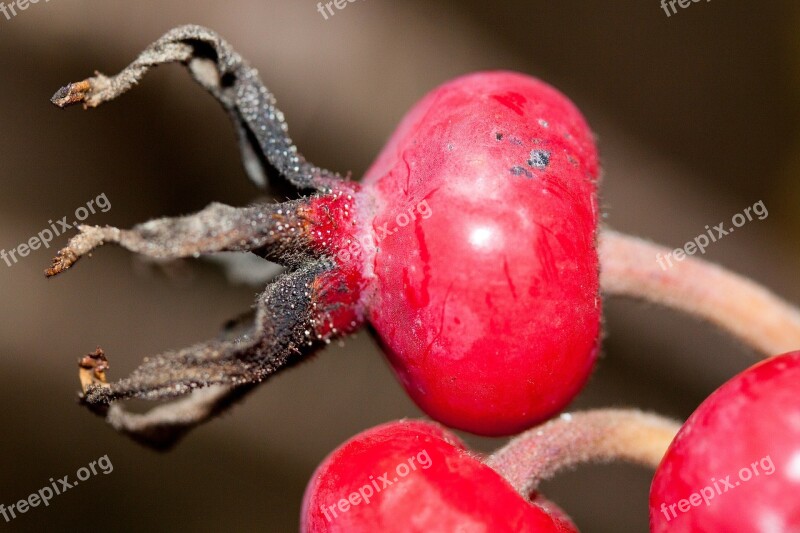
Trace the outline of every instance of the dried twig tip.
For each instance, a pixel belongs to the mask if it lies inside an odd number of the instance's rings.
[[[45,276],[49,278],[55,276],[68,269],[77,261],[78,256],[68,247],[59,251],[56,257],[52,261],[51,267],[45,270]]]
[[[108,387],[106,376],[105,372],[109,369],[109,364],[104,352],[99,346],[95,351],[86,355],[79,360],[79,376],[83,392],[86,393],[90,386],[103,386]]]
[[[51,99],[51,102],[58,107],[63,108],[78,103],[84,102],[87,98],[92,89],[92,87],[88,79],[83,81],[72,83],[58,90]]]

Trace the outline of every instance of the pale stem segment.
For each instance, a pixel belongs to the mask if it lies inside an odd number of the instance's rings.
[[[532,429],[514,438],[505,446],[486,459],[485,463],[503,476],[522,495],[527,498],[543,481],[551,478],[560,471],[586,463],[607,462],[619,460],[656,468],[680,428],[680,424],[663,417],[634,410],[602,409],[563,415],[538,427]]]
[[[644,240],[606,229],[600,235],[599,251],[601,267],[601,288],[604,293],[641,299],[685,312],[714,324],[766,356],[773,356],[800,349],[800,310],[751,280],[721,267],[691,256],[663,267],[656,259],[665,257],[671,250]]]

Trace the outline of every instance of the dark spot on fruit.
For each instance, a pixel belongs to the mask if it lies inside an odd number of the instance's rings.
[[[515,166],[510,169],[510,170],[513,175],[518,176],[520,175],[524,175],[529,178],[533,178],[533,174],[528,170],[525,168],[521,166]]]
[[[503,134],[501,133],[496,133],[496,135],[495,136],[497,141],[502,141],[503,137]]]
[[[530,158],[527,163],[532,167],[540,170],[544,169],[548,167],[550,162],[550,152],[543,150],[533,150],[530,154]]]

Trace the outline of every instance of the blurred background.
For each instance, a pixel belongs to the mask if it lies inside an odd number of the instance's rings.
[[[260,193],[245,179],[228,117],[180,66],[164,67],[149,75],[135,92],[92,112],[56,110],[47,100],[62,85],[99,71],[114,74],[167,29],[191,21],[219,31],[257,68],[285,111],[294,140],[309,159],[324,167],[361,176],[405,111],[428,90],[454,76],[480,69],[509,68],[536,75],[557,86],[577,103],[598,135],[605,171],[602,197],[607,225],[676,247],[762,199],[770,213],[710,247],[705,257],[764,283],[793,302],[800,302],[800,179],[800,68],[800,8],[791,1],[695,3],[668,18],[656,0],[509,1],[375,0],[354,3],[325,21],[313,0],[170,0],[142,2],[55,0],[33,4],[9,20],[0,14],[0,248],[11,249],[103,192],[113,207],[88,222],[126,227],[151,218],[197,211],[213,200],[242,206]],[[340,443],[361,430],[392,419],[422,416],[397,384],[370,335],[363,333],[268,382],[230,413],[190,434],[174,451],[162,455],[137,446],[76,405],[76,359],[101,344],[111,356],[113,380],[128,374],[146,355],[210,338],[227,319],[249,308],[258,289],[230,284],[218,270],[193,262],[170,277],[141,267],[127,252],[109,246],[64,276],[47,281],[42,274],[64,235],[49,250],[39,249],[12,266],[0,265],[0,502],[9,505],[106,454],[114,469],[1,526],[9,530],[296,531],[303,489],[315,466]],[[607,301],[604,355],[591,382],[571,409],[599,406],[635,406],[684,419],[715,387],[752,362],[755,355],[703,324],[639,302]],[[646,531],[649,471],[628,465],[582,467],[546,484],[544,492],[566,509],[584,532]],[[474,447],[488,452],[506,441],[464,436]]]

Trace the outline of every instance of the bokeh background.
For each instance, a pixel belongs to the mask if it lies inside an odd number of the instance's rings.
[[[153,217],[194,212],[214,200],[241,206],[259,194],[244,177],[228,116],[177,66],[158,69],[130,94],[93,112],[58,111],[47,100],[59,86],[99,71],[115,73],[170,27],[190,22],[206,25],[223,34],[261,73],[288,118],[292,136],[309,159],[322,166],[360,177],[406,110],[429,89],[454,76],[479,69],[510,68],[539,76],[563,90],[582,108],[598,136],[604,163],[603,206],[609,226],[677,246],[762,199],[770,217],[752,223],[709,248],[706,257],[761,281],[790,300],[800,303],[800,251],[799,10],[795,1],[699,2],[667,19],[657,0],[505,0],[372,0],[355,2],[326,22],[312,0],[204,0],[120,1],[53,0],[34,4],[9,21],[0,15],[0,248],[11,249],[103,192],[113,209],[88,221],[125,227]],[[251,306],[257,288],[231,285],[219,271],[193,261],[168,275],[143,267],[122,250],[107,247],[63,277],[47,281],[42,274],[52,251],[39,249],[10,268],[0,262],[0,502],[8,505],[107,453],[115,468],[0,527],[12,531],[112,530],[117,531],[296,531],[303,489],[315,466],[337,445],[361,430],[392,419],[421,416],[395,381],[372,339],[364,332],[269,382],[230,413],[194,432],[170,454],[158,454],[137,446],[76,405],[76,358],[101,344],[112,357],[112,379],[126,375],[145,355],[214,337],[221,323]],[[754,355],[704,324],[651,306],[616,300],[607,302],[605,353],[590,384],[571,409],[595,406],[637,406],[684,419],[711,390],[754,360]],[[628,465],[583,467],[546,484],[543,491],[570,512],[583,532],[646,531],[649,471]],[[505,441],[464,436],[474,447],[489,451]]]

